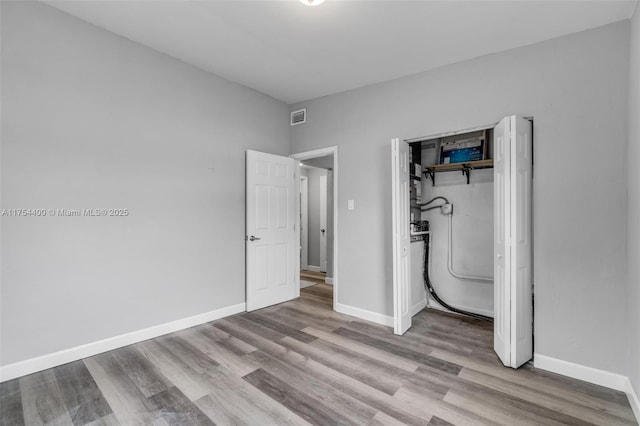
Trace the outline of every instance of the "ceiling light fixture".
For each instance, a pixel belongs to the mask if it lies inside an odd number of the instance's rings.
[[[315,6],[319,5],[325,1],[326,0],[298,0],[302,3],[308,6]]]

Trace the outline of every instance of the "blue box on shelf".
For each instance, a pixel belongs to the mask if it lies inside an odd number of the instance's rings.
[[[447,142],[443,142],[441,146],[440,159],[439,164],[450,164],[467,162],[481,160],[485,159],[484,139],[479,137],[466,139]]]

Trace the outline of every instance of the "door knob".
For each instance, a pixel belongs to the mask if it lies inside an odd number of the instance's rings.
[[[252,235],[249,237],[249,241],[254,241],[262,239],[257,237],[256,237]]]
[[[325,232],[325,229],[321,229],[321,231],[324,235]]]
[[[497,258],[500,259],[502,259],[503,255],[501,254],[497,254]]]

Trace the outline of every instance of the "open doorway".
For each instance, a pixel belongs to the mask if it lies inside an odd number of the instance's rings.
[[[332,262],[328,258],[328,253],[333,241],[333,233],[328,220],[332,215],[333,208],[332,195],[333,189],[329,184],[332,180],[332,168],[320,167],[309,165],[322,163],[326,166],[333,162],[330,157],[322,157],[317,159],[308,160],[300,164],[300,205],[301,261],[301,281],[306,278],[325,281],[331,285],[333,280]],[[305,283],[301,282],[301,289],[309,285],[310,281],[306,280]]]
[[[337,184],[337,148],[333,147],[290,155],[300,163],[300,281],[300,288],[311,294],[317,293],[322,295],[324,299],[331,298],[335,310],[337,295]]]
[[[392,177],[394,332],[401,335],[411,327],[412,317],[426,305],[494,323],[494,350],[504,365],[516,368],[530,360],[533,354],[533,294],[531,225],[532,221],[532,121],[518,116],[504,117],[496,126],[403,141],[395,138],[392,142]]]

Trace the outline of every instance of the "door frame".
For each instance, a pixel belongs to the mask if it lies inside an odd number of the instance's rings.
[[[323,148],[292,154],[288,156],[294,159],[300,161],[333,155],[333,238],[333,310],[335,310],[338,303],[339,292],[338,265],[338,230],[339,232],[338,220],[338,146]],[[298,282],[298,294],[299,292],[299,280]]]
[[[493,123],[480,126],[475,126],[470,128],[430,135],[400,140],[408,143],[417,142],[430,139],[434,139],[471,132],[479,130],[490,129],[495,129],[500,122]],[[532,159],[532,163],[530,189],[530,193],[531,197],[530,201],[531,207],[533,204],[533,195],[535,188],[533,161],[534,153],[531,151]],[[531,291],[531,301],[534,302],[535,298],[533,283],[534,264],[535,262],[533,250],[531,256],[531,280],[532,284]],[[520,117],[532,123],[531,134],[532,142],[535,129],[533,129],[534,116],[522,116]],[[531,228],[533,225],[535,208],[530,207],[531,221]],[[531,314],[532,320],[535,320],[535,306],[532,305],[532,312]],[[532,328],[531,332],[533,345],[535,345],[534,338],[536,333]],[[533,230],[529,227],[529,238],[533,241]],[[516,312],[510,311],[510,319]],[[494,282],[494,301],[496,293]],[[494,319],[496,307],[494,302]],[[396,317],[394,311],[394,321],[397,321]],[[427,302],[429,302],[429,295],[427,295]],[[494,258],[494,267],[497,264]],[[532,349],[532,356],[535,356]],[[516,117],[512,115],[506,117]],[[394,282],[394,292],[396,291]],[[495,214],[495,205],[493,209]]]
[[[452,131],[443,132],[434,134],[406,139],[399,139],[409,144],[426,140],[443,138],[445,137],[474,132],[479,130],[494,129],[500,122],[494,122],[488,124],[470,127],[468,128]],[[427,304],[426,307],[432,307],[436,309],[444,310],[448,312],[445,308],[440,308],[439,304],[433,302],[433,298],[427,293],[426,300]],[[471,311],[483,315],[488,315],[488,313]],[[431,261],[429,265],[430,270],[433,263]],[[451,304],[452,307],[458,307],[457,305]],[[395,314],[394,312],[394,321],[396,321]],[[428,273],[431,275],[431,269]],[[495,311],[495,305],[494,307],[494,313]]]
[[[308,177],[300,175],[300,232],[301,238],[300,242],[301,248],[301,253],[300,268],[305,270],[308,266]]]

